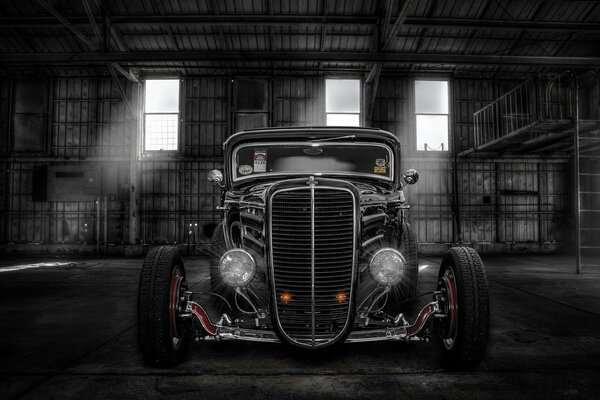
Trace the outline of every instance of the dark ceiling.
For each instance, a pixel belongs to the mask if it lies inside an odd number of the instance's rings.
[[[385,73],[420,73],[429,72],[486,77],[508,76],[573,69],[595,69],[600,67],[600,1],[486,0],[482,1],[434,0],[421,1],[383,0],[366,1],[358,0],[223,0],[130,0],[126,1],[108,0],[11,0],[0,2],[0,74],[13,76],[30,73],[56,75],[101,74],[111,68],[124,74],[149,75],[176,73],[180,75],[209,74],[299,73],[304,74],[368,74],[375,66]]]

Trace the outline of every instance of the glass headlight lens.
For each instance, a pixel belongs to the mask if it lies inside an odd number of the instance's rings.
[[[369,267],[371,275],[375,281],[382,285],[391,286],[398,284],[401,280],[404,274],[406,266],[406,261],[400,252],[392,248],[384,248],[379,250],[372,256]]]
[[[244,250],[240,249],[233,249],[226,252],[221,258],[219,265],[219,271],[222,278],[225,283],[230,286],[235,287],[246,285],[253,277],[255,273],[255,264],[254,260],[250,254]]]

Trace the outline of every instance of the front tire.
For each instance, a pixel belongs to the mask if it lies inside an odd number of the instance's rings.
[[[140,278],[138,294],[138,335],[142,354],[145,362],[152,367],[168,367],[179,363],[187,353],[189,324],[179,316],[183,306],[183,292],[187,290],[187,285],[184,265],[176,249],[168,246],[161,246],[151,250],[144,261]]]
[[[443,299],[442,308],[448,317],[438,323],[438,332],[442,342],[442,360],[444,365],[450,369],[457,370],[470,369],[477,365],[483,357],[487,343],[489,328],[489,294],[486,274],[483,264],[479,255],[474,249],[466,247],[454,247],[449,250],[444,257],[440,268],[438,284],[438,290],[442,292]]]

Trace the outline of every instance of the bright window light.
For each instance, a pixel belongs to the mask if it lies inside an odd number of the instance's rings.
[[[434,151],[448,151],[448,108],[449,99],[448,92],[448,81],[427,81],[417,80],[415,83],[415,102],[416,126],[417,150]]]
[[[326,122],[328,126],[360,126],[360,80],[352,79],[353,80],[341,79],[326,79]]]
[[[179,110],[179,79],[162,79],[158,80],[145,80],[145,111],[144,122],[145,132],[144,149],[147,151],[160,151],[177,150],[178,146]]]
[[[341,114],[327,113],[327,126],[359,126],[360,123],[359,118],[359,114]]]
[[[416,115],[417,136],[418,140],[417,145],[417,150],[437,151],[448,150],[448,115]]]

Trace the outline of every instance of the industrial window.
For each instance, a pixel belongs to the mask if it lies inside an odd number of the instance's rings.
[[[360,80],[328,79],[326,81],[326,124],[329,126],[360,126]]]
[[[166,151],[178,149],[179,108],[179,79],[159,79],[155,80],[146,80],[145,85],[144,144],[145,151]]]
[[[438,80],[433,81],[417,80],[415,83],[415,101],[417,150],[434,151],[448,151],[448,104],[449,100],[448,91],[448,81]]]

